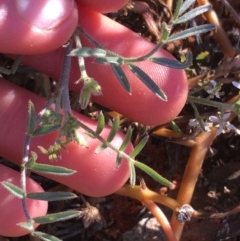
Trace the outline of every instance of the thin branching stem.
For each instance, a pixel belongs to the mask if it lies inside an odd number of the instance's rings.
[[[106,52],[110,55],[108,56],[113,56],[123,58],[125,58],[120,55],[118,55],[118,54],[107,49],[95,39],[84,29],[80,26],[79,25],[77,30],[84,35],[86,39],[97,47],[101,49],[106,50]]]
[[[42,120],[42,118],[46,112],[54,102],[54,98],[52,95],[51,98],[49,98],[45,106],[39,113],[36,118],[36,122],[35,120],[36,125],[40,124]]]
[[[81,79],[82,80],[89,78],[89,77],[86,70],[84,58],[82,56],[78,56],[78,64],[80,69],[81,75],[80,79],[76,82],[78,83]],[[76,45],[77,48],[82,48],[82,46],[78,33],[79,35],[80,28],[80,26],[75,32],[73,36],[74,36],[74,38]],[[78,30],[79,28],[79,32]]]
[[[109,142],[104,139],[104,138],[99,135],[96,135],[96,132],[94,131],[90,128],[81,122],[79,122],[79,126],[96,138],[104,145],[110,148],[117,153],[119,153],[120,152],[118,148],[117,148]],[[125,158],[127,159],[131,159],[130,158],[126,153],[122,152],[121,151],[121,155]],[[135,161],[133,158],[132,161]]]
[[[28,133],[26,136],[24,143],[23,151],[23,155],[21,168],[20,179],[20,186],[23,191],[24,191],[25,195],[22,200],[22,205],[25,216],[27,220],[30,220],[31,218],[29,214],[26,202],[26,198],[25,198],[27,193],[26,180],[27,171],[25,166],[29,160],[29,156],[30,146],[32,136]],[[42,116],[45,114],[46,110],[50,107],[54,100],[53,98],[50,98],[43,109],[40,111],[41,112],[37,115],[35,123],[37,127],[38,124],[40,124]]]
[[[22,205],[25,216],[27,220],[29,220],[31,219],[27,206],[26,202],[26,198],[25,197],[27,193],[26,189],[26,171],[25,164],[28,162],[29,158],[28,159],[30,146],[31,137],[28,134],[25,139],[24,145],[23,156],[21,168],[20,184],[22,189],[24,192],[24,198],[20,201],[22,201]]]
[[[79,31],[91,42],[96,46],[99,48],[106,50],[106,51],[110,57],[111,56],[118,57],[124,60],[125,63],[129,63],[142,61],[147,59],[152,56],[155,52],[163,46],[163,43],[160,43],[154,47],[151,51],[144,55],[139,57],[129,58],[124,57],[114,52],[110,51],[106,49],[97,41],[91,36],[81,27],[79,27]]]
[[[59,113],[61,106],[62,103],[62,108],[64,112],[64,117],[66,122],[68,118],[68,114],[72,114],[72,111],[70,103],[69,92],[69,79],[71,67],[71,58],[69,55],[72,49],[72,40],[70,40],[65,50],[65,54],[63,66],[60,80],[57,88],[59,92],[58,92],[55,109],[57,113]]]
[[[72,45],[70,42],[66,49],[66,54],[64,62],[63,69],[59,85],[59,89],[61,89],[59,96],[56,98],[60,100],[59,102],[58,100],[59,106],[61,101],[62,101],[63,108],[65,112],[65,115],[68,116],[67,113],[72,113],[69,97],[68,82],[70,70],[71,61],[71,57],[67,54],[71,51],[72,47]],[[27,170],[25,166],[28,163],[29,159],[29,154],[31,139],[32,138],[31,133],[28,133],[25,139],[23,151],[23,155],[21,169],[20,185],[26,196],[27,192],[26,181],[26,174]],[[40,124],[42,117],[54,101],[54,97],[51,97],[48,101],[45,106],[40,112],[37,116],[35,122],[36,126],[35,127],[39,124]],[[22,200],[22,205],[25,216],[27,220],[31,220],[27,206],[25,196]]]
[[[230,110],[235,112],[236,111],[235,108],[234,104],[223,103],[215,101],[207,100],[203,98],[193,97],[194,96],[189,96],[188,99],[189,102],[192,103],[204,105],[218,108],[219,109],[223,109],[227,110],[231,111]]]

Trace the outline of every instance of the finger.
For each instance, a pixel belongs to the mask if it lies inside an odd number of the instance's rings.
[[[96,148],[101,144],[97,139],[93,139],[86,134],[81,128],[79,132],[84,137],[87,147],[80,146],[74,142],[67,145],[67,151],[61,151],[62,157],[57,161],[49,162],[48,156],[40,153],[38,146],[42,146],[47,149],[54,144],[58,133],[49,134],[44,136],[34,137],[31,140],[30,150],[36,152],[39,158],[36,162],[67,167],[77,172],[73,175],[67,176],[48,175],[48,177],[56,181],[64,184],[84,194],[91,196],[106,196],[116,191],[127,181],[129,174],[127,161],[124,159],[120,167],[116,168],[116,162],[117,154],[112,149],[108,148],[97,154],[95,152]],[[0,84],[0,100],[1,104],[0,111],[0,126],[2,126],[0,138],[0,156],[17,164],[20,165],[23,151],[24,140],[26,136],[27,114],[28,101],[30,100],[34,103],[37,113],[44,107],[46,100],[30,92],[1,79]],[[77,113],[74,113],[75,116],[93,130],[96,130],[96,122],[85,117]],[[124,137],[122,133],[118,133],[111,144],[119,149]],[[106,139],[110,131],[110,127],[106,127],[100,135]],[[132,146],[130,143],[126,149],[126,153],[132,152]]]
[[[1,182],[9,182],[15,185],[20,186],[20,173],[14,170],[0,164],[0,211],[1,215],[0,222],[0,235],[8,237],[16,237],[24,235],[30,232],[19,226],[18,223],[23,222],[27,222],[22,208],[21,200],[12,194],[4,188]],[[45,215],[47,212],[48,203],[45,201],[35,200],[31,199],[27,199],[27,205],[29,213],[32,218]],[[31,179],[27,177],[27,193],[34,192],[43,192],[41,186]],[[39,225],[35,225],[36,228]]]
[[[78,2],[87,7],[93,10],[94,11],[98,12],[105,13],[111,12],[117,10],[121,8],[126,4],[127,4],[128,0],[114,0],[116,1],[108,0],[101,0],[103,1],[95,0],[90,1],[88,0],[78,0]]]
[[[98,103],[122,114],[135,121],[148,125],[159,125],[168,122],[177,116],[184,105],[186,101],[188,89],[186,76],[183,70],[177,70],[152,63],[149,61],[143,61],[136,64],[149,75],[161,88],[167,95],[169,101],[163,101],[156,96],[134,75],[130,71],[125,65],[123,68],[132,88],[131,96],[124,90],[109,66],[105,66],[93,63],[93,59],[87,59],[86,63],[88,74],[97,80],[102,87],[102,96],[92,98],[92,100]],[[79,21],[80,25],[85,29],[106,48],[128,57],[133,57],[140,56],[147,53],[155,47],[154,45],[139,36],[128,29],[104,16],[91,11],[79,5],[79,13],[82,17]],[[60,76],[62,65],[58,64],[63,61],[63,48],[59,50],[45,55],[37,56],[28,56],[23,59],[24,63],[58,80]],[[76,58],[73,58],[72,71],[70,82],[70,88],[76,92],[80,92],[80,86],[74,83],[80,76],[79,69]],[[161,48],[154,56],[159,56],[172,59],[172,56]],[[83,46],[92,46],[86,39],[82,38]]]
[[[48,52],[58,48],[68,41],[76,28],[78,19],[78,14],[75,2],[74,0],[43,0],[39,1],[31,0],[20,1],[16,0],[12,1],[2,1],[0,3],[0,33],[1,31],[0,40],[0,52],[4,53],[23,54],[32,54]]]

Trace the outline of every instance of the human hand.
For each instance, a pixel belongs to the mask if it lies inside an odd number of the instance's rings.
[[[65,0],[25,1],[23,2],[31,4],[23,11],[23,5],[17,5],[23,1],[2,1],[0,5],[1,14],[0,23],[0,52],[11,54],[24,54],[23,63],[59,80],[64,52],[61,46],[70,38],[78,23],[107,48],[125,56],[140,56],[153,48],[153,44],[146,41],[129,30],[98,13],[91,11],[88,7],[100,12],[112,11],[124,5],[126,1],[111,1],[106,0],[99,5],[99,1],[91,1],[83,0],[75,1]],[[103,96],[91,98],[97,102],[121,113],[133,120],[148,125],[155,125],[167,122],[177,115],[186,101],[187,91],[187,82],[183,71],[175,70],[164,67],[145,61],[138,64],[164,90],[168,97],[168,102],[163,102],[155,96],[134,76],[126,70],[127,75],[133,88],[131,96],[123,90],[113,74],[107,66],[93,64],[87,59],[88,74],[97,80],[102,87]],[[93,151],[100,143],[95,140],[85,137],[89,148],[85,149],[74,144],[68,145],[68,152],[62,152],[62,158],[56,164],[78,171],[71,177],[49,177],[82,193],[93,196],[104,196],[112,193],[121,187],[128,178],[128,166],[125,160],[117,171],[115,165],[116,153],[107,149],[94,156]],[[28,100],[32,101],[38,111],[44,106],[44,100],[32,93],[26,91],[1,79],[0,99],[1,105],[0,124],[2,128],[0,139],[0,155],[9,160],[18,164],[21,162],[23,144],[25,136],[27,119],[27,106]],[[21,236],[27,232],[15,224],[25,220],[20,200],[11,195],[0,185],[1,192],[0,211],[2,215],[0,222],[0,234],[6,236]],[[45,215],[47,208],[47,202],[28,200],[28,206],[31,217]],[[47,147],[54,143],[56,133],[39,138],[33,138],[30,149],[37,152],[37,145]],[[0,165],[0,173],[5,173],[1,177],[1,181],[12,181],[19,186],[19,173]],[[70,89],[79,92],[80,87],[73,83],[80,77],[76,59],[73,59],[70,81]],[[28,192],[36,192],[43,191],[41,187],[32,180],[27,180]],[[76,113],[75,115],[94,129],[96,123]],[[120,133],[114,140],[114,145],[119,146],[124,138]],[[171,58],[169,54],[161,49],[156,55]],[[38,162],[50,163],[46,157],[40,155]],[[49,5],[51,10],[49,15],[45,12],[40,10]],[[105,128],[103,135],[107,136],[109,129]],[[126,152],[131,152],[133,146],[129,146]],[[84,46],[90,46],[87,41],[83,40]],[[19,15],[20,10],[24,12],[24,16]],[[47,17],[52,18],[46,22]]]

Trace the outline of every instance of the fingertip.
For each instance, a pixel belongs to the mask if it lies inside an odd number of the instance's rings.
[[[79,0],[78,2],[83,5],[94,11],[102,13],[106,13],[115,11],[121,8],[126,4],[127,4],[128,0],[114,0],[116,1],[108,0],[100,0],[102,1],[96,0],[90,0],[92,1],[86,0]]]
[[[5,1],[0,4],[1,13],[0,16],[0,30],[2,34],[0,36],[0,50],[2,53],[17,54],[35,54],[48,52],[58,48],[68,41],[77,26],[78,18],[78,14],[77,7],[74,0],[44,0],[40,1],[30,0],[20,1],[17,0],[13,1]]]
[[[0,164],[0,211],[1,215],[0,222],[0,235],[8,237],[15,237],[22,236],[28,233],[28,231],[17,224],[21,222],[27,222],[22,208],[21,199],[18,198],[5,189],[1,183],[1,182],[6,181],[18,186],[20,185],[20,173],[14,170]],[[43,216],[47,213],[48,203],[45,201],[27,199],[27,206],[31,217]],[[40,185],[33,180],[27,177],[27,192],[44,192]],[[38,225],[34,226],[37,227]]]

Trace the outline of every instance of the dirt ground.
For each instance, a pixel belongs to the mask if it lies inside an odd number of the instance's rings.
[[[55,235],[60,238],[71,241],[79,240],[90,241],[164,241],[164,234],[156,221],[140,202],[126,197],[112,195],[104,198],[91,198],[85,197],[90,204],[98,208],[101,217],[99,222],[92,223],[89,227],[85,227],[82,219],[74,220],[48,225],[40,226],[39,230]],[[191,204],[195,209],[210,213],[228,212],[240,204],[240,137],[232,133],[228,133],[217,137],[209,150],[202,167]],[[151,167],[167,179],[176,181],[179,186],[191,149],[173,143],[167,138],[151,135],[148,143],[137,158]],[[203,71],[215,69],[223,58],[222,52],[212,34],[208,33],[197,38],[193,37],[165,46],[178,60],[181,53],[187,50],[192,51],[194,60],[189,73],[190,77],[200,75]],[[240,240],[240,214],[236,213],[223,219],[196,219],[186,223],[182,236],[181,241],[203,241]],[[140,34],[145,38],[155,43],[159,40],[157,35],[147,27],[144,15],[127,9],[107,15],[136,32]],[[223,5],[221,1],[214,0],[212,4],[233,46],[238,50],[240,23],[236,21]],[[169,21],[169,12],[160,0],[143,0],[147,3],[157,25],[164,21]],[[72,208],[79,208],[83,202],[80,198],[72,201],[58,202],[50,205],[49,212],[63,211]],[[185,129],[189,119],[193,117],[193,111],[187,103],[179,116],[183,119],[180,125]],[[63,186],[34,174],[33,178],[41,182],[45,189],[56,188],[64,190]],[[162,187],[139,170],[136,175],[143,177],[149,188],[157,192]],[[240,1],[228,0],[238,14],[240,13]],[[227,85],[223,87],[224,94],[221,98],[227,101],[231,86]],[[200,61],[196,60],[196,56],[206,51],[209,53],[208,57]],[[204,17],[200,16],[196,19],[195,24],[207,23]],[[168,208],[161,206],[167,217],[171,218],[171,212]],[[19,238],[9,238],[10,241],[30,240],[27,236]],[[200,113],[210,113],[213,109],[200,107]],[[178,189],[166,193],[171,197],[176,197]],[[183,24],[175,28],[176,32],[188,26]],[[235,74],[230,74],[225,78],[240,78]],[[17,168],[4,159],[1,163]],[[31,89],[30,85],[26,79],[25,86]],[[238,121],[234,125],[239,126]],[[137,128],[134,129],[137,135]]]

